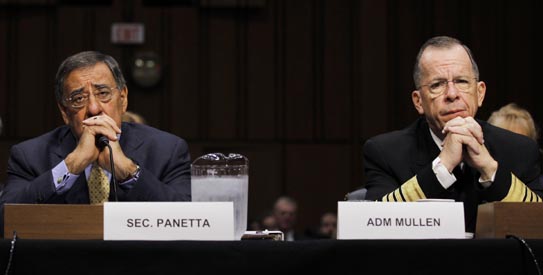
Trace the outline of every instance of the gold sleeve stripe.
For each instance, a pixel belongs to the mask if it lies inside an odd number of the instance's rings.
[[[388,193],[383,199],[383,201],[391,202],[394,201],[392,197],[391,198],[392,193]]]
[[[401,188],[399,188],[397,189],[400,196],[402,202],[405,202],[406,200],[404,196]]]
[[[394,201],[392,197],[391,199],[391,195],[394,193],[392,192],[390,193],[389,193],[384,196],[383,195],[382,201],[387,202],[392,202]]]
[[[393,196],[393,198],[395,202],[404,202],[405,200],[404,198],[403,200],[403,195],[401,193],[401,188],[399,188],[397,189],[391,193]]]
[[[540,202],[543,200],[539,196],[532,191],[520,180],[513,174],[511,174],[511,185],[508,193],[502,201],[503,202]]]
[[[392,193],[392,194],[394,201],[399,201],[396,195],[397,194],[399,189],[397,189],[393,192]]]
[[[392,192],[387,194],[382,197],[382,201],[389,202],[398,202],[415,201],[421,199],[425,199],[426,197],[423,192],[418,183],[416,176],[414,176],[403,184],[398,188]]]

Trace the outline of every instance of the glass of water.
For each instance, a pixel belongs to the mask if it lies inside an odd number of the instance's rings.
[[[248,172],[249,166],[248,159],[242,155],[230,153],[227,157],[221,153],[209,153],[198,158],[191,164],[191,177],[192,201],[216,201],[223,202],[232,201],[234,209],[234,238],[240,240],[246,230],[247,226],[248,188]]]

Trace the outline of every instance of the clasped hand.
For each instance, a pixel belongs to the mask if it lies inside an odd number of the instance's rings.
[[[481,126],[471,117],[456,117],[446,123],[442,131],[445,136],[443,143],[443,148],[439,156],[443,165],[451,172],[455,167],[459,165],[462,161],[471,167],[479,171],[482,179],[490,179],[497,169],[497,163],[490,154],[484,144],[484,136]]]
[[[122,179],[130,173],[133,163],[130,159],[125,156],[119,144],[117,135],[121,133],[121,130],[112,118],[105,114],[88,118],[82,121],[82,133],[78,140],[78,144],[74,151],[67,156],[65,160],[67,166],[72,174],[79,174],[89,165],[96,162],[103,168],[111,172],[110,153],[114,155],[116,177]],[[96,145],[96,140],[98,135],[107,136],[112,152],[107,149],[100,150]]]

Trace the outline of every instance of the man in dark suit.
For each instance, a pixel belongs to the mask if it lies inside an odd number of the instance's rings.
[[[98,52],[82,52],[67,58],[60,66],[56,76],[55,93],[58,107],[66,124],[43,135],[13,146],[8,163],[8,179],[0,199],[2,210],[5,203],[29,203],[76,204],[101,203],[105,200],[134,201],[191,201],[190,176],[190,157],[187,144],[184,140],[176,136],[142,124],[128,123],[121,123],[121,117],[126,110],[128,103],[128,89],[118,64],[112,57]],[[93,170],[101,171],[104,196],[100,199],[88,194],[96,188],[90,185]],[[103,148],[97,145],[100,138],[108,140],[110,148]],[[114,170],[111,169],[110,152],[113,156]],[[117,186],[113,186],[113,175]]]
[[[412,92],[412,101],[421,117],[406,129],[385,134],[369,139],[365,144],[363,149],[366,178],[367,199],[396,202],[411,201],[427,198],[453,199],[464,203],[466,232],[475,232],[477,208],[479,203],[495,201],[541,202],[542,188],[538,179],[540,172],[540,160],[537,144],[528,138],[493,126],[485,122],[473,119],[483,102],[486,90],[486,84],[479,80],[479,73],[477,65],[468,47],[456,39],[448,37],[434,37],[426,42],[419,51],[414,69],[414,79],[416,90]]]

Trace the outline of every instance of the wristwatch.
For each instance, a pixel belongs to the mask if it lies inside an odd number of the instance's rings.
[[[130,178],[137,179],[139,176],[139,174],[141,170],[140,166],[137,163],[136,166],[136,170],[132,173],[130,174]]]
[[[136,166],[136,168],[134,172],[130,173],[128,177],[123,180],[122,182],[126,182],[130,180],[137,180],[139,176],[139,174],[141,170],[140,166],[136,163],[134,162]]]

